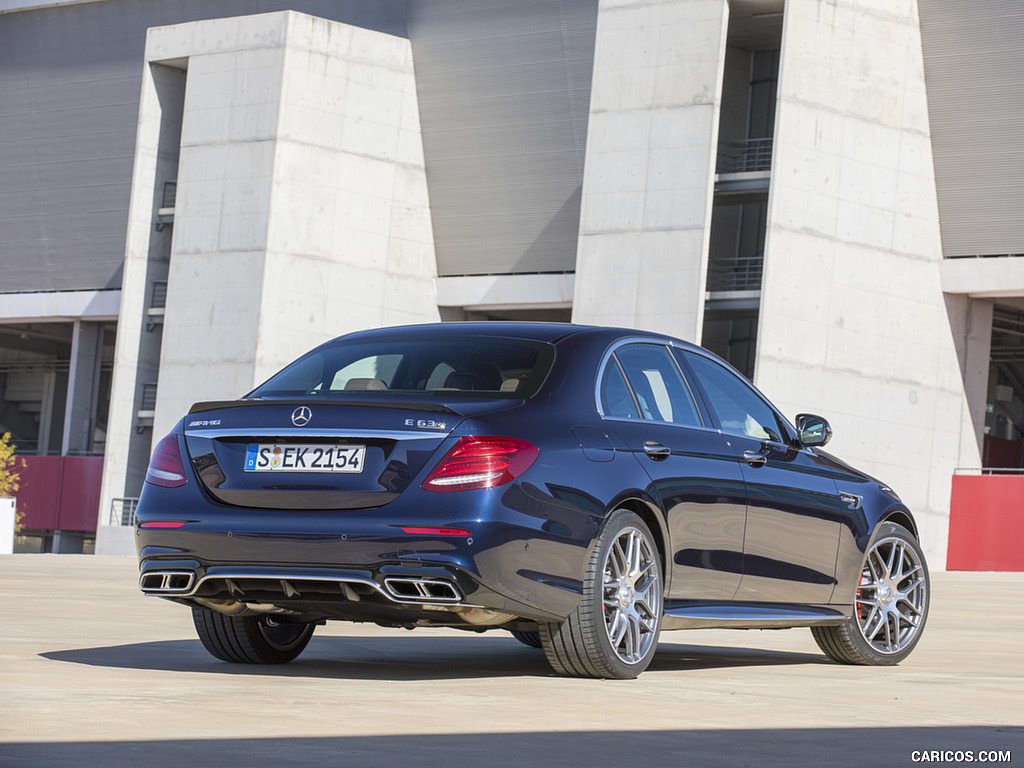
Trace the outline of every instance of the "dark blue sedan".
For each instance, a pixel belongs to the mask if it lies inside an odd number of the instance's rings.
[[[283,663],[301,654],[318,622],[344,620],[407,628],[501,629],[542,650],[558,674],[631,679],[648,667],[662,629],[808,627],[827,656],[844,663],[890,665],[905,659],[919,641],[929,609],[929,576],[912,515],[893,490],[820,450],[832,434],[825,418],[804,414],[791,423],[736,371],[702,348],[654,333],[556,324],[482,323],[425,325],[358,332],[320,345],[240,400],[198,403],[155,448],[136,516],[142,591],[190,606],[200,639],[214,657],[235,663]]]

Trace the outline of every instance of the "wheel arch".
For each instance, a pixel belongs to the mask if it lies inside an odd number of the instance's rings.
[[[647,525],[655,539],[655,543],[661,555],[661,566],[663,582],[666,592],[669,586],[671,570],[669,567],[670,557],[668,550],[669,538],[664,519],[659,510],[640,498],[632,497],[620,500],[608,509],[605,520],[615,511],[619,509],[625,509],[634,513]]]
[[[901,526],[906,529],[917,539],[920,539],[915,521],[909,511],[903,508],[896,507],[888,510],[881,518],[875,527],[875,531],[881,525],[885,523],[893,523]]]

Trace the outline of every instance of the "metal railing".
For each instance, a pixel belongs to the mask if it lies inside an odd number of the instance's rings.
[[[160,204],[158,207],[155,224],[156,231],[162,231],[166,225],[173,222],[176,204],[176,181],[164,181]]]
[[[152,284],[152,290],[150,304],[146,311],[146,328],[147,332],[155,330],[153,329],[163,323],[166,306],[167,290],[167,281],[154,281]]]
[[[954,475],[1024,475],[1024,468],[988,467],[980,468],[954,468]]]
[[[157,398],[157,383],[144,383],[139,410],[144,411],[154,411]]]
[[[763,251],[750,256],[740,256],[729,258],[715,258],[710,260],[708,269],[707,288],[708,292],[727,292],[760,290],[761,286],[763,270]]]
[[[773,146],[773,137],[724,142],[719,145],[716,172],[720,174],[728,174],[770,171]]]
[[[176,180],[174,181],[164,181],[162,198],[160,208],[167,209],[176,207]]]
[[[139,499],[134,497],[128,497],[124,498],[112,498],[109,521],[109,526],[126,527],[134,525],[134,517]]]
[[[152,292],[150,308],[162,309],[166,307],[167,287],[167,281],[154,281],[152,284]]]

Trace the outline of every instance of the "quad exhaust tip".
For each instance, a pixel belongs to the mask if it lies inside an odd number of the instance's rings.
[[[447,603],[458,603],[463,600],[463,596],[452,582],[440,579],[397,577],[389,577],[384,580],[384,589],[389,597],[400,602]],[[147,571],[140,578],[140,588],[143,593],[157,595],[190,595],[196,586],[196,576],[194,572],[181,570],[169,571]]]
[[[389,577],[384,580],[384,585],[390,595],[399,601],[436,602],[461,602],[462,596],[451,582],[441,580]]]
[[[140,588],[142,592],[149,594],[185,594],[191,590],[195,581],[195,573],[188,571],[151,571],[143,574],[140,579]]]

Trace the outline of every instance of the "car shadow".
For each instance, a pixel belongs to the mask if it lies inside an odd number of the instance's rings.
[[[528,647],[509,637],[471,637],[348,637],[340,636],[314,637],[299,659],[284,665],[253,665],[224,663],[210,656],[198,640],[158,641],[45,652],[39,655],[49,660],[100,667],[221,674],[261,675],[278,677],[365,680],[418,680],[517,677],[546,677],[554,674],[540,649]],[[670,671],[831,663],[824,656],[761,649],[673,644],[662,642],[645,676]]]

